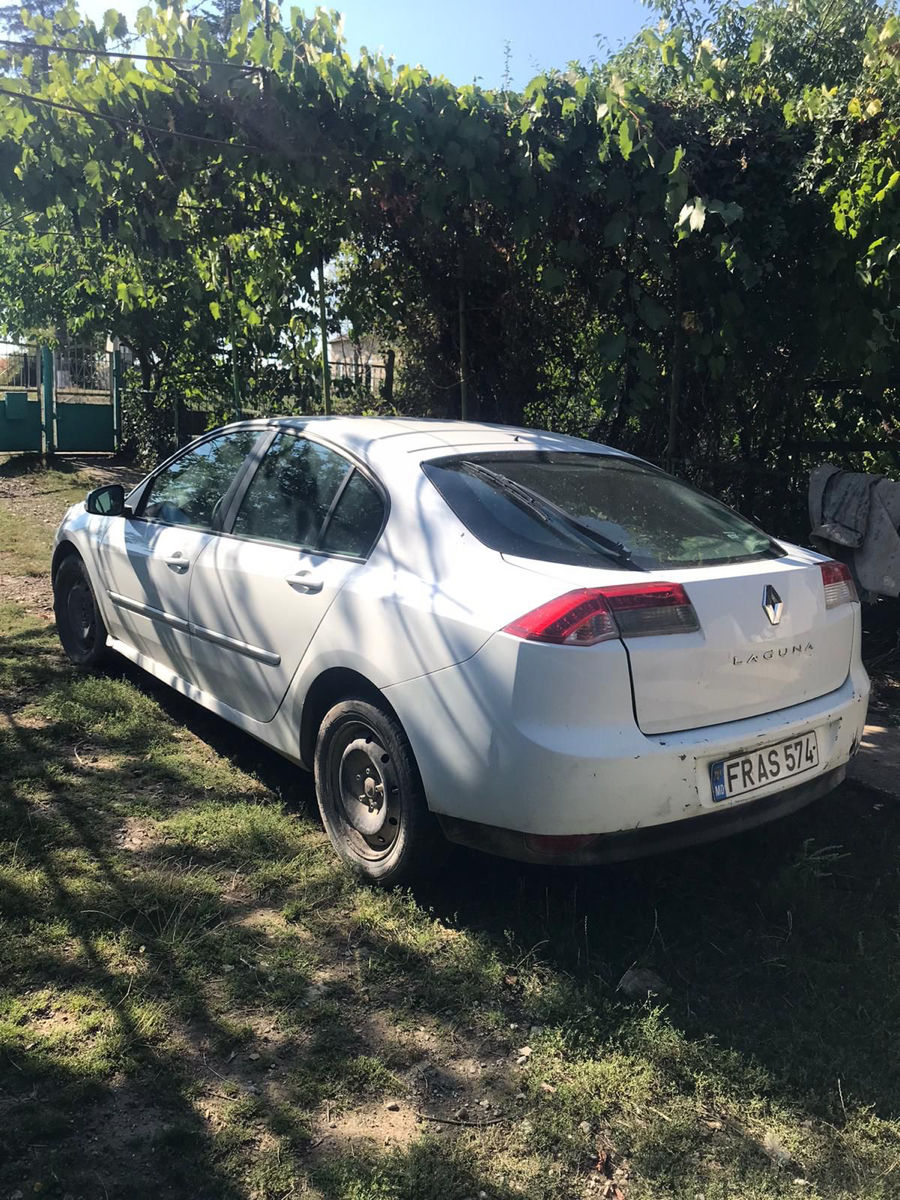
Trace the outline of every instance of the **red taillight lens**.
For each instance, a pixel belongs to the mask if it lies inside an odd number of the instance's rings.
[[[619,635],[604,594],[600,589],[577,589],[548,602],[506,626],[503,631],[527,640],[561,644],[592,645]]]
[[[835,561],[828,561],[820,564],[820,568],[824,587],[826,609],[830,609],[842,604],[857,602],[858,598],[854,582],[850,571],[846,564]]]
[[[573,645],[591,645],[617,637],[653,636],[698,631],[699,625],[695,611],[682,585],[670,583],[649,583],[636,585],[622,585],[599,589],[579,589],[554,599],[506,626],[503,631],[526,640]]]

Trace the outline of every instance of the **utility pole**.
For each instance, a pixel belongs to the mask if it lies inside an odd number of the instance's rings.
[[[322,364],[322,394],[325,415],[331,415],[331,399],[330,376],[328,358],[328,335],[325,290],[324,258],[322,249],[320,246],[318,257],[318,290],[320,317]]]

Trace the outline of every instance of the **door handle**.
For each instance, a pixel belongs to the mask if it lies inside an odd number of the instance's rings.
[[[184,557],[182,551],[175,551],[172,555],[164,560],[166,565],[173,571],[177,573],[185,573],[189,568],[190,564],[189,560]]]
[[[322,580],[313,578],[310,571],[301,571],[293,575],[287,577],[286,582],[293,588],[298,591],[308,594],[316,594],[322,591],[323,585]]]

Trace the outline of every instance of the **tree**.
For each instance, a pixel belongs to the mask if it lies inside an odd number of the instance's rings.
[[[463,87],[367,53],[350,60],[334,13],[295,14],[284,27],[274,6],[204,13],[174,7],[139,13],[143,58],[130,52],[131,33],[114,11],[96,26],[71,8],[28,18],[30,46],[10,45],[1,55],[0,140],[0,195],[30,254],[49,237],[69,237],[106,264],[98,278],[104,321],[161,331],[185,354],[142,351],[153,389],[159,367],[187,379],[187,359],[211,365],[220,405],[228,404],[229,365],[237,363],[244,398],[274,404],[279,390],[299,396],[308,385],[316,267],[322,256],[339,262],[336,319],[402,349],[397,402],[416,411],[456,413],[465,395],[471,416],[545,424],[614,441],[654,458],[691,459],[684,469],[753,510],[763,471],[783,473],[783,496],[766,483],[773,509],[798,489],[810,445],[829,437],[873,439],[892,418],[897,368],[897,165],[894,148],[900,120],[896,20],[873,0],[761,0],[742,6],[665,0],[661,22],[604,64],[542,74],[521,95]],[[66,321],[85,329],[96,297],[75,280]]]
[[[26,37],[30,32],[30,25],[23,18],[23,9],[29,16],[37,16],[44,20],[51,21],[59,6],[58,0],[28,0],[27,6],[21,3],[8,4],[0,6],[0,31],[13,38]]]

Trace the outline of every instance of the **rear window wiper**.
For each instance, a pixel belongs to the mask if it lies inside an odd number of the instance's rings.
[[[528,509],[544,524],[551,525],[561,521],[579,533],[617,563],[638,570],[644,570],[635,563],[628,549],[620,543],[608,538],[574,518],[558,505],[523,485],[479,463],[463,461],[459,463],[459,469],[482,480]]]

